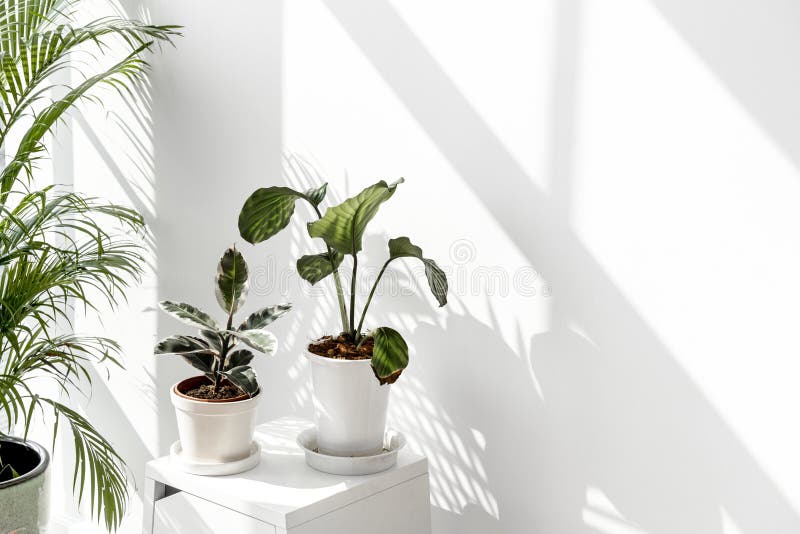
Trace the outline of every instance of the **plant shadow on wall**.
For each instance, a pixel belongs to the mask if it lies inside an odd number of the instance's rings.
[[[722,534],[727,519],[743,533],[800,532],[800,519],[795,510],[637,312],[579,240],[563,216],[568,198],[554,199],[537,187],[390,4],[383,0],[356,7],[344,1],[328,0],[326,6],[516,245],[554,287],[551,331],[533,338],[529,354],[509,347],[494,330],[468,314],[449,317],[445,330],[422,325],[411,336],[422,347],[447,347],[464,362],[458,366],[447,365],[444,358],[416,358],[416,382],[408,381],[404,399],[429,400],[450,433],[437,431],[435,415],[422,409],[408,415],[408,421],[426,429],[422,446],[432,457],[434,499],[448,499],[458,491],[468,496],[474,482],[496,501],[496,512],[475,494],[473,508],[435,513],[435,527],[451,532],[517,532],[522,524],[543,532],[586,533],[610,532],[617,528],[653,533]],[[556,149],[551,174],[569,181],[570,151]],[[503,176],[505,188],[497,191],[485,176]],[[462,452],[456,442],[449,448],[446,438],[472,444]],[[542,401],[535,392],[534,374],[542,393]],[[573,272],[563,266],[581,266]],[[414,65],[413,77],[405,68]]]
[[[84,135],[108,171],[109,175],[125,194],[125,198],[144,218],[149,225],[155,218],[153,207],[152,122],[149,112],[151,99],[149,81],[145,78],[132,87],[129,93],[121,94],[118,99],[123,108],[122,112],[108,111],[108,123],[123,133],[124,142],[108,140],[82,112],[75,113],[70,119],[74,127]],[[155,457],[148,438],[131,418],[131,412],[122,404],[131,401],[132,394],[138,406],[147,407],[134,414],[142,418],[153,417],[157,414],[155,377],[138,353],[124,356],[125,371],[104,374],[93,368],[89,369],[93,385],[92,396],[83,407],[86,414],[102,428],[111,429],[121,454],[131,466],[142,465]],[[156,244],[152,232],[146,231],[142,237],[144,264],[143,286],[150,284],[155,271]],[[133,311],[150,315],[156,312],[155,308],[141,301],[137,295],[128,302]],[[143,473],[139,468],[132,470],[137,493],[143,486]],[[119,162],[120,152],[136,171],[132,173],[123,171]],[[60,163],[56,162],[56,172],[63,177],[68,170],[59,171]],[[117,384],[113,392],[110,386],[112,380]]]
[[[61,138],[54,162],[54,174],[58,182],[74,184],[76,169],[73,165],[73,154],[84,148],[76,143],[77,134],[82,135],[90,149],[102,164],[105,178],[109,178],[122,191],[125,201],[141,214],[149,227],[155,221],[152,101],[151,84],[149,74],[129,84],[128,90],[107,95],[106,108],[100,109],[93,105],[79,107],[66,120],[59,133]],[[148,362],[142,360],[141,354],[149,354],[149,347],[137,348],[128,343],[130,338],[123,341],[126,352],[122,358],[125,369],[107,371],[91,367],[87,369],[93,385],[90,398],[73,399],[73,403],[100,428],[109,433],[120,454],[132,468],[130,472],[136,494],[144,487],[143,470],[136,468],[157,456],[153,431],[145,430],[147,423],[157,416],[156,377]],[[143,263],[142,290],[130,293],[125,314],[146,314],[154,325],[157,309],[152,304],[156,297],[153,288],[156,265],[156,240],[149,228],[141,236]],[[118,16],[149,20],[148,14],[127,5],[109,4]],[[114,328],[122,322],[117,314],[112,322],[98,315],[94,318],[101,327]],[[147,336],[137,336],[135,343],[149,343]],[[151,298],[141,295],[141,291],[153,293]],[[96,185],[90,182],[79,186],[91,188]],[[65,478],[63,482],[66,489],[72,482]],[[140,317],[127,316],[132,321],[141,321]],[[147,329],[137,329],[137,333],[148,334]],[[133,412],[126,404],[140,407]]]

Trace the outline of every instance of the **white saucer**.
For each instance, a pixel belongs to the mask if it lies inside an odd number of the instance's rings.
[[[236,474],[249,470],[259,464],[261,457],[261,447],[259,443],[254,440],[251,445],[249,455],[242,459],[231,462],[216,463],[204,462],[200,462],[183,457],[180,439],[171,445],[170,452],[170,462],[181,470],[192,474],[208,476],[215,476]]]
[[[329,455],[318,452],[315,426],[301,432],[296,439],[297,443],[304,452],[307,464],[316,470],[331,474],[349,476],[374,474],[388,469],[396,464],[398,451],[405,446],[406,441],[402,433],[392,430],[387,430],[384,439],[384,448],[383,452],[370,456],[337,456]]]

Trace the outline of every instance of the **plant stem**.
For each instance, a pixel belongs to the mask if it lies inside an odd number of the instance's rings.
[[[347,312],[341,280],[338,269],[336,266],[332,248],[326,245],[327,252],[332,269],[336,289],[343,332],[348,332],[349,330],[347,316]],[[319,219],[321,219],[322,215],[317,206],[310,202]]]
[[[338,269],[333,270],[334,280],[337,292],[337,295],[339,306],[340,315],[342,323],[342,331],[347,331],[348,327],[347,312],[342,285]],[[328,252],[331,256],[333,251],[328,246]],[[332,258],[331,260],[332,265],[335,265]]]
[[[357,259],[357,253],[353,253],[353,265],[351,285],[350,304],[350,316],[349,320],[351,337],[356,344],[359,340],[360,330],[355,330],[355,318],[354,314],[355,304],[355,298],[357,275],[358,260]]]
[[[360,332],[362,328],[365,317],[375,291],[381,278],[383,275],[387,267],[392,260],[390,259],[385,262],[385,263],[379,273],[373,285],[363,308],[357,331]]]
[[[227,363],[228,343],[229,345],[230,334],[221,334],[222,340],[222,345],[220,353],[220,357],[217,363],[217,368],[214,372],[214,392],[217,392],[220,382],[220,373],[224,371]],[[228,331],[232,329],[233,315],[233,304],[227,320],[226,329]]]

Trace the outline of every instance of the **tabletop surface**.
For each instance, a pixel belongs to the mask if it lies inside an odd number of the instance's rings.
[[[146,477],[282,528],[292,527],[427,473],[427,460],[405,448],[399,452],[397,465],[389,470],[372,475],[345,477],[318,472],[307,465],[302,451],[295,441],[297,434],[312,425],[307,420],[286,417],[257,426],[255,437],[262,447],[261,463],[251,470],[240,474],[223,476],[202,476],[189,474],[175,469],[170,463],[168,455],[147,463]]]

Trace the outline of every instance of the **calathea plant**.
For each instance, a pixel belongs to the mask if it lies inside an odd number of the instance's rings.
[[[200,329],[199,336],[173,335],[159,342],[155,348],[155,354],[175,354],[180,356],[209,379],[212,393],[218,393],[225,379],[251,397],[258,393],[259,388],[255,371],[249,365],[254,357],[251,348],[268,355],[273,355],[277,347],[277,339],[264,328],[291,309],[290,303],[265,307],[251,314],[239,326],[234,326],[234,315],[244,305],[248,288],[248,269],[246,261],[239,251],[232,247],[225,251],[218,265],[215,280],[215,292],[217,301],[226,314],[224,325],[218,324],[209,314],[189,304],[164,301],[160,303],[161,309],[180,321]]]
[[[324,338],[309,346],[309,350],[318,354],[341,358],[356,359],[370,357],[374,372],[381,383],[393,383],[408,364],[408,347],[402,336],[394,329],[384,326],[362,332],[367,311],[380,281],[390,263],[400,258],[415,258],[423,263],[428,284],[440,307],[446,305],[448,285],[445,274],[433,260],[425,257],[420,247],[413,244],[407,236],[388,240],[388,256],[373,284],[364,304],[358,321],[356,321],[356,293],[359,255],[367,225],[375,217],[381,204],[393,196],[398,185],[403,182],[403,178],[388,185],[384,180],[368,187],[355,196],[321,213],[320,206],[327,193],[327,183],[304,192],[285,187],[270,187],[258,189],[246,200],[239,217],[238,224],[241,236],[252,244],[262,242],[274,236],[288,225],[294,212],[296,201],[301,200],[308,203],[316,214],[318,219],[307,224],[309,237],[323,239],[326,248],[321,252],[300,257],[296,263],[299,276],[314,285],[332,274],[337,295],[343,334],[335,338]],[[350,281],[349,306],[347,305],[339,269],[346,255],[351,258],[352,277]]]

